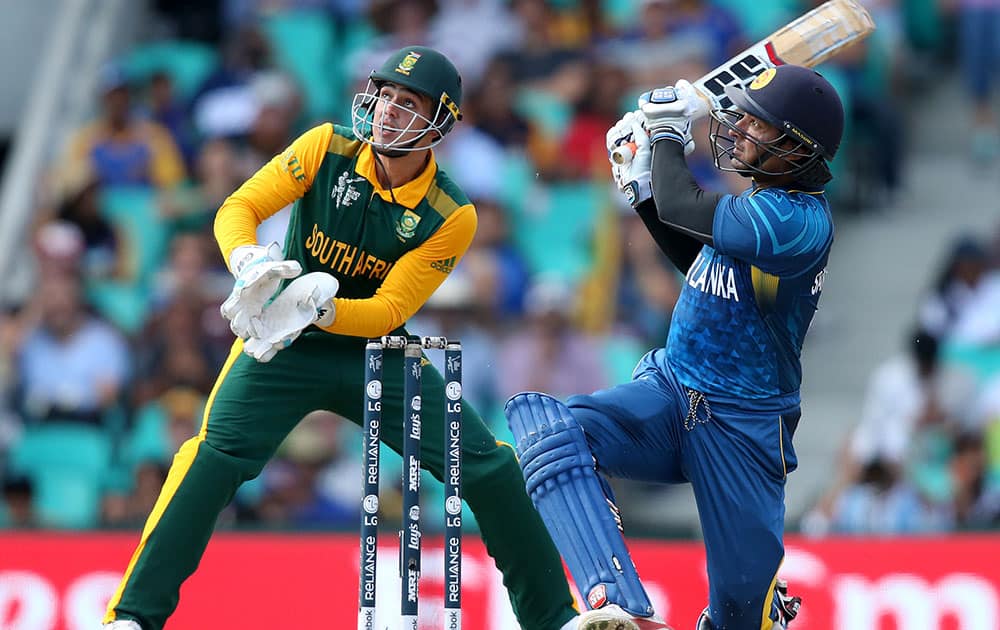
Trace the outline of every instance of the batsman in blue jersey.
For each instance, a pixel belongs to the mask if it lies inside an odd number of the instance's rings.
[[[717,167],[751,178],[751,186],[740,195],[706,193],[695,182],[684,160],[694,145],[689,122],[706,106],[686,81],[642,95],[638,111],[629,113],[607,133],[609,153],[628,142],[636,144],[631,162],[613,166],[613,176],[662,250],[686,277],[665,347],[652,350],[639,363],[630,382],[563,402],[541,393],[518,393],[506,405],[527,487],[590,609],[581,616],[579,630],[645,630],[669,628],[655,613],[625,546],[618,512],[606,477],[693,485],[704,536],[709,584],[709,604],[696,622],[698,630],[769,630],[786,628],[800,606],[777,575],[783,559],[784,486],[787,474],[797,467],[792,437],[800,417],[801,347],[821,294],[834,229],[823,186],[832,178],[828,166],[841,141],[844,115],[841,101],[830,83],[810,68],[786,65],[760,73],[746,90],[728,87],[726,95],[735,108],[713,110],[710,137]]]

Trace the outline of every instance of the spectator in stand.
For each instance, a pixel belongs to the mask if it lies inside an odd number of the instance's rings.
[[[287,145],[299,133],[295,125],[302,111],[302,95],[297,85],[289,76],[278,71],[269,70],[257,73],[249,83],[249,93],[256,109],[256,113],[246,133],[245,140],[240,146],[237,159],[242,172],[242,179],[250,177],[262,166],[275,155],[283,151]]]
[[[977,433],[966,433],[959,436],[954,443],[949,467],[951,486],[951,506],[955,527],[962,529],[983,529],[994,528],[1000,525],[1000,484],[988,477],[986,450],[982,436]]]
[[[617,284],[616,321],[632,334],[641,339],[643,347],[652,345],[666,338],[672,313],[681,289],[681,278],[648,235],[645,226],[637,214],[630,207],[620,214],[621,246],[621,259]]]
[[[598,344],[575,328],[572,323],[575,306],[574,293],[565,280],[557,278],[540,277],[530,286],[525,297],[526,325],[517,329],[504,341],[499,355],[498,386],[502,400],[522,391],[544,391],[554,396],[565,397],[578,390],[595,391],[608,386],[608,380]]]
[[[1000,482],[1000,374],[995,374],[984,383],[974,409],[975,426],[979,428],[986,442],[987,472],[994,481]]]
[[[715,3],[702,0],[669,0],[667,13],[667,32],[675,44],[688,40],[708,45],[706,60],[710,67],[716,67],[746,48],[749,44],[744,36],[740,23],[730,12]]]
[[[225,356],[224,337],[214,339],[209,332],[210,328],[202,324],[206,319],[218,317],[217,303],[208,304],[196,294],[184,292],[151,318],[140,337],[144,341],[137,350],[135,380],[132,389],[132,405],[139,407],[157,398],[175,386],[189,387],[206,396],[211,392],[215,371],[222,363]]]
[[[146,100],[145,105],[150,119],[169,131],[183,158],[185,163],[189,168],[193,165],[197,144],[196,139],[187,108],[176,95],[175,88],[172,76],[165,70],[157,70],[150,75],[146,89]]]
[[[546,178],[559,177],[564,156],[560,151],[560,141],[570,117],[572,105],[584,98],[587,89],[589,68],[582,50],[570,46],[560,35],[554,9],[544,0],[514,0],[512,7],[522,29],[521,39],[512,47],[497,54],[497,59],[508,66],[516,90],[514,103],[534,127],[527,146],[528,155],[540,174]]]
[[[997,67],[1000,63],[1000,0],[956,0],[958,26],[957,41],[963,77],[973,110],[973,118],[970,136],[970,145],[972,156],[977,161],[985,162],[994,160],[1000,153],[1000,133],[992,99],[997,79]]]
[[[0,525],[8,529],[33,529],[39,527],[39,520],[34,508],[34,489],[31,480],[26,477],[4,477],[2,486],[3,508],[0,512]]]
[[[63,173],[58,192],[59,198],[55,214],[56,220],[74,225],[82,236],[84,249],[79,269],[86,280],[104,278],[121,279],[129,276],[128,263],[125,256],[123,239],[117,232],[114,226],[102,216],[100,207],[101,185],[88,163],[80,163]]]
[[[356,51],[346,65],[355,75],[351,77],[353,82],[362,85],[372,70],[380,66],[383,60],[401,47],[415,45],[431,45],[431,22],[438,10],[438,0],[370,0],[368,7],[368,19],[379,35],[363,49]],[[450,56],[451,51],[441,50]]]
[[[574,106],[574,113],[562,142],[560,150],[563,159],[559,162],[562,177],[569,179],[605,179],[608,170],[607,151],[605,144],[606,131],[615,124],[625,110],[622,96],[627,93],[629,79],[624,69],[616,65],[597,62],[592,67],[587,79],[588,85],[582,97]]]
[[[258,115],[258,106],[252,93],[251,82],[257,74],[271,68],[271,51],[267,39],[255,24],[247,24],[232,33],[223,46],[221,63],[200,85],[192,100],[192,118],[197,132],[204,138],[227,137],[245,135]]]
[[[483,412],[484,420],[499,438],[508,431],[501,421],[502,415],[500,408],[503,402],[498,393],[496,376],[500,346],[498,328],[503,317],[496,306],[499,270],[474,242],[463,260],[428,300],[424,308],[410,321],[414,334],[443,336],[461,340],[463,352],[463,397]],[[480,221],[476,236],[478,240],[483,226],[483,201],[477,201],[476,206]],[[439,369],[443,369],[443,357],[434,352],[430,357]]]
[[[154,309],[164,307],[176,299],[182,294],[190,294],[209,304],[219,304],[228,296],[232,282],[231,276],[224,266],[216,264],[215,245],[204,233],[190,232],[177,234],[170,242],[170,252],[166,264],[157,271],[153,278],[151,296],[151,302]],[[220,315],[220,325],[225,326]]]
[[[67,221],[56,220],[45,222],[38,226],[33,238],[33,248],[38,266],[39,276],[74,274],[86,269],[84,265],[86,250],[85,236],[79,226]]]
[[[498,57],[509,64],[515,82],[522,87],[546,92],[565,103],[574,103],[583,95],[586,86],[588,69],[582,51],[572,48],[559,37],[555,10],[546,0],[513,0],[512,9],[521,29],[520,39],[509,48],[498,53]]]
[[[530,273],[527,262],[511,239],[508,210],[496,199],[482,198],[476,200],[479,222],[470,252],[475,257],[481,256],[488,258],[491,268],[495,270],[494,292],[493,296],[485,296],[477,301],[500,318],[523,314],[525,293],[530,281]]]
[[[132,107],[130,82],[122,69],[114,65],[108,65],[102,70],[100,78],[101,97],[101,111],[97,118],[77,131],[70,140],[64,168],[71,169],[87,166],[95,173],[99,184],[106,186],[151,186],[161,189],[170,189],[182,183],[186,174],[181,154],[169,131],[159,124],[138,116]]]
[[[516,42],[519,29],[506,0],[439,0],[440,9],[432,19],[427,40],[431,45],[445,53],[455,64],[467,85],[476,85],[484,76],[490,61],[499,50],[508,48]]]
[[[933,433],[945,440],[970,426],[972,403],[975,397],[976,384],[973,378],[959,369],[941,363],[937,338],[923,331],[917,331],[911,338],[907,355],[892,357],[876,369],[869,382],[860,420],[849,437],[834,485],[809,517],[809,529],[815,532],[824,531],[823,519],[833,517],[840,495],[848,489],[866,483],[862,478],[875,467],[880,479],[892,478],[893,484],[879,486],[884,490],[892,488],[914,459],[914,452],[924,445],[924,434]]]
[[[298,88],[288,76],[274,71],[265,71],[257,74],[250,84],[250,94],[257,110],[243,142],[237,146],[236,161],[243,180],[249,178],[276,155],[282,152],[297,135],[295,123],[302,110],[302,98]],[[291,204],[265,220],[258,229],[258,241],[283,243],[291,210]]]
[[[962,237],[956,241],[941,272],[930,294],[923,299],[919,311],[921,325],[944,342],[949,342],[972,345],[986,345],[1000,340],[1000,317],[996,317],[1000,309],[1000,270],[992,266],[989,254],[982,243],[971,237]]]
[[[875,459],[868,462],[861,470],[857,479],[836,499],[829,527],[829,533],[893,535],[946,531],[950,525],[947,513],[928,504],[913,487],[903,480],[897,466],[880,459]]]
[[[191,230],[211,234],[211,227],[215,212],[225,199],[237,189],[246,176],[246,166],[241,162],[235,140],[220,136],[208,139],[197,148],[193,172],[196,185],[191,196],[167,214],[171,216],[173,228],[182,231]]]
[[[30,325],[18,351],[16,379],[21,393],[22,417],[32,421],[71,420],[93,423],[101,423],[105,413],[119,402],[129,373],[129,352],[124,338],[107,323],[89,313],[83,299],[80,278],[64,273],[52,273],[43,277],[35,295],[37,320]]]
[[[329,412],[321,411],[311,413],[291,432],[279,449],[278,457],[267,465],[262,474],[265,490],[259,507],[262,520],[271,527],[322,528],[353,526],[357,524],[361,499],[360,487],[355,483],[354,467],[348,472],[339,468],[338,463],[347,459],[342,456],[339,436],[344,424],[342,419]],[[345,478],[352,481],[349,485],[344,483]]]
[[[166,479],[167,468],[164,462],[153,459],[138,463],[127,487],[115,487],[107,489],[101,498],[100,523],[102,527],[111,528],[132,529],[141,528],[146,517],[152,509],[159,494],[159,490]]]
[[[480,84],[473,88],[469,101],[475,127],[499,143],[504,149],[511,150],[522,149],[528,144],[531,131],[530,123],[514,108],[517,86],[511,62],[495,58],[490,64]]]
[[[617,64],[626,69],[632,80],[633,89],[637,94],[656,86],[666,85],[680,77],[698,77],[711,68],[710,59],[715,53],[711,41],[698,37],[674,37],[670,31],[673,0],[641,0],[637,17],[634,24],[619,37],[606,43],[601,53],[609,62]]]
[[[435,154],[438,161],[458,185],[472,198],[493,198],[501,195],[507,183],[503,166],[508,157],[508,153],[498,140],[476,126],[478,117],[474,104],[470,103],[463,108],[463,124],[449,133],[449,142],[444,144]]]

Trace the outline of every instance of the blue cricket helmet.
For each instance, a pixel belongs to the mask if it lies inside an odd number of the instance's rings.
[[[747,88],[725,87],[725,94],[737,109],[718,109],[713,111],[710,135],[716,166],[722,170],[737,172],[745,176],[759,175],[776,176],[793,175],[797,181],[811,185],[822,185],[831,179],[828,162],[833,159],[840,145],[844,129],[844,109],[839,96],[831,84],[816,71],[802,66],[783,65],[761,72]],[[782,133],[775,140],[759,141],[736,126],[746,113],[766,122]],[[734,136],[740,136],[759,147],[759,156],[752,165],[734,159]],[[770,157],[780,158],[781,169],[763,167]]]
[[[834,87],[821,75],[813,69],[795,65],[785,65],[763,71],[751,84],[747,90],[731,87],[726,88],[725,93],[736,106],[776,127],[793,139],[801,141],[828,160],[832,160],[840,145],[844,128],[844,112],[842,103]]]

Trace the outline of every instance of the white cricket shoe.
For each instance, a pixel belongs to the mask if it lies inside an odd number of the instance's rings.
[[[609,604],[600,608],[583,613],[580,617],[578,630],[672,630],[659,616],[641,617],[632,615],[617,605]]]
[[[137,622],[130,620],[118,620],[104,625],[102,630],[142,630],[141,626]]]

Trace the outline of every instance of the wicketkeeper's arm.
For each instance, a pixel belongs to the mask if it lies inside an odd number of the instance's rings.
[[[334,298],[336,315],[333,324],[322,328],[335,334],[372,338],[387,334],[403,324],[418,311],[440,285],[466,252],[471,243],[476,230],[477,218],[474,207],[470,204],[461,207],[451,214],[440,228],[420,246],[401,257],[389,272],[382,285],[371,298],[360,299]]]
[[[301,197],[308,191],[327,151],[333,131],[332,124],[324,124],[307,131],[290,145],[288,149],[273,158],[224,201],[215,218],[214,231],[224,258],[229,264],[231,252],[237,247],[256,244],[256,231],[260,223]]]

